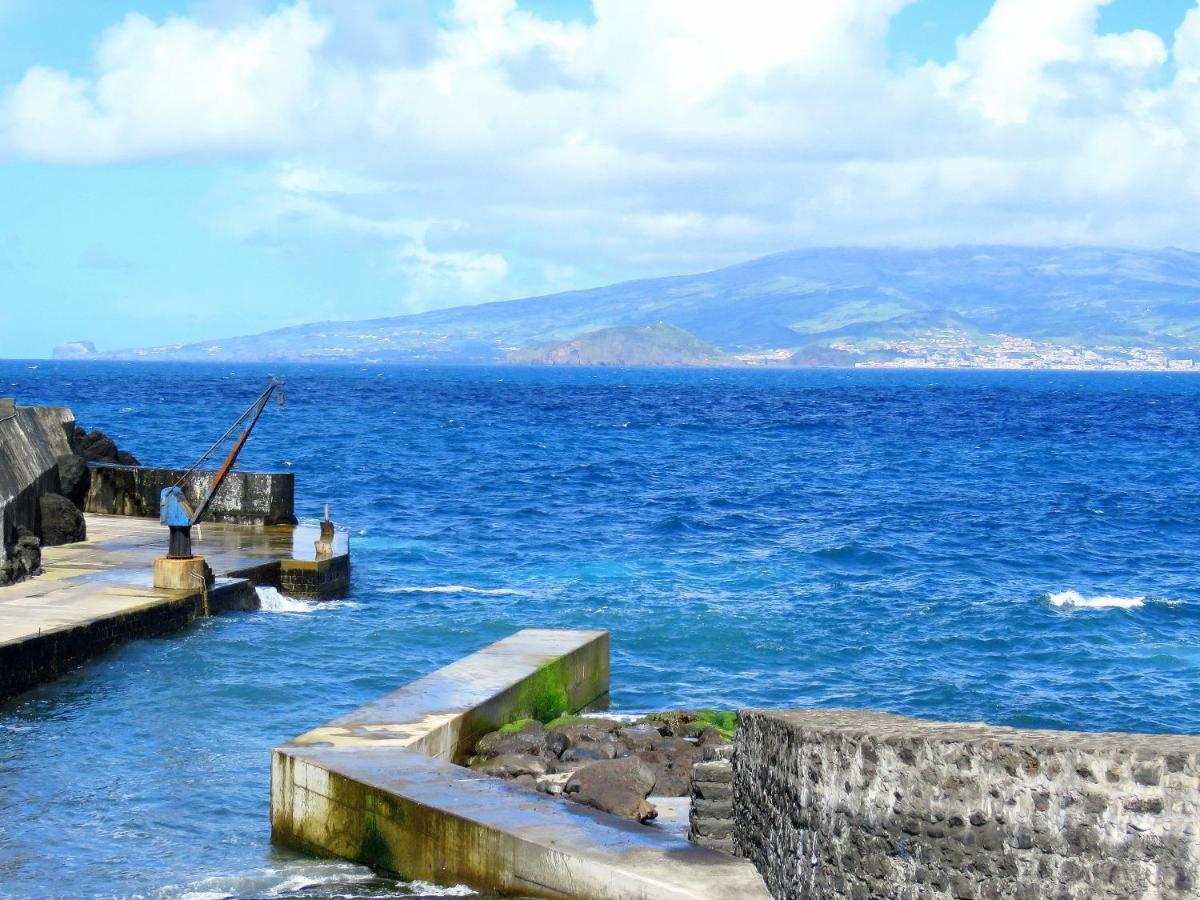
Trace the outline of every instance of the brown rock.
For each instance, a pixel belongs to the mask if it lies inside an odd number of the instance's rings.
[[[566,737],[555,731],[547,731],[541,723],[531,720],[519,731],[507,733],[499,732],[491,732],[479,740],[476,746],[477,757],[490,758],[509,754],[558,755],[567,745]]]
[[[539,777],[548,773],[551,768],[550,761],[540,756],[514,753],[501,755],[486,759],[477,757],[471,761],[470,768],[474,771],[494,777],[514,779],[523,776]]]
[[[642,762],[654,773],[655,781],[650,793],[656,796],[664,796],[681,797],[690,795],[693,774],[694,756],[689,750],[680,749],[671,751],[655,750],[644,751],[637,754],[637,758]]]
[[[621,741],[634,753],[655,749],[663,742],[664,738],[655,726],[649,723],[640,723],[625,727],[619,730],[618,735]]]
[[[635,756],[590,763],[573,774],[566,784],[563,792],[569,799],[626,818],[644,822],[657,817],[657,810],[645,800],[655,782],[655,774]]]
[[[732,742],[715,728],[710,726],[702,731],[697,741],[697,746],[702,748],[711,746],[728,744]]]

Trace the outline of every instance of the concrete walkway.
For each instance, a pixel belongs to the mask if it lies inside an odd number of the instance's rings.
[[[59,676],[62,672],[126,639],[165,633],[185,626],[199,615],[227,610],[256,608],[255,584],[279,585],[282,567],[296,560],[296,565],[314,567],[314,543],[320,530],[310,526],[277,526],[262,528],[215,522],[201,526],[194,535],[194,552],[205,557],[218,579],[206,598],[198,585],[195,591],[165,591],[152,588],[152,561],[166,552],[166,529],[155,520],[117,516],[87,515],[88,541],[43,549],[43,575],[18,584],[0,587],[0,700]],[[349,555],[345,534],[339,534],[334,554],[339,560]]]

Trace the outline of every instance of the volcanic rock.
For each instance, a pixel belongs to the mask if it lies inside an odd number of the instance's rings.
[[[655,749],[662,743],[664,737],[655,726],[649,723],[638,723],[622,728],[618,733],[621,740],[631,751],[636,752]]]
[[[636,757],[654,773],[655,781],[650,793],[658,796],[682,797],[690,795],[694,761],[693,753],[686,748],[671,751],[655,750],[641,751]]]
[[[41,522],[41,541],[44,546],[54,546],[86,540],[86,526],[83,515],[77,507],[66,497],[60,494],[48,493],[39,498]]]
[[[558,755],[568,746],[568,739],[563,735],[555,731],[549,731],[537,720],[528,720],[519,731],[503,731],[491,732],[479,740],[476,746],[476,756],[485,759],[509,754]]]
[[[655,773],[635,757],[593,762],[576,771],[567,782],[564,789],[564,795],[574,801],[626,818],[644,822],[657,817],[657,809],[645,799],[655,784]]]
[[[513,779],[522,776],[540,777],[549,773],[550,762],[542,756],[514,753],[506,753],[487,759],[476,758],[469,766],[473,771],[496,777]]]
[[[74,454],[65,454],[57,458],[58,470],[62,494],[66,497],[77,507],[82,508],[91,482],[91,472],[84,457]]]
[[[701,733],[697,741],[697,746],[703,748],[719,745],[728,744],[732,742],[716,728],[710,726]]]
[[[0,556],[0,585],[21,581],[41,573],[41,553],[39,539],[23,526],[17,526],[17,540],[12,544],[3,548],[3,552]]]

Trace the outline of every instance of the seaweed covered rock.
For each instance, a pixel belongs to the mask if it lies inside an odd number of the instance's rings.
[[[42,495],[39,499],[41,530],[41,542],[43,546],[56,546],[86,540],[86,524],[82,513],[68,498],[60,494],[49,493]]]
[[[645,800],[656,782],[654,772],[634,756],[594,762],[581,768],[572,775],[564,787],[564,795],[573,801],[629,819],[645,822],[657,817],[657,809]]]
[[[484,760],[504,755],[519,754],[541,755],[546,754],[557,756],[568,747],[568,739],[561,733],[547,729],[542,723],[535,720],[526,720],[488,734],[479,740],[476,746],[476,756]]]

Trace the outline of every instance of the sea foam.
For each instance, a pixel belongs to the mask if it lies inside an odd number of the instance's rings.
[[[1103,595],[1088,597],[1074,590],[1068,590],[1049,595],[1050,604],[1056,607],[1103,608],[1117,608],[1128,609],[1142,607],[1145,603],[1147,598],[1143,596],[1125,596]]]
[[[318,605],[316,601],[308,601],[286,596],[273,587],[265,586],[255,587],[259,600],[259,610],[270,612],[280,612],[305,613],[314,611]]]

